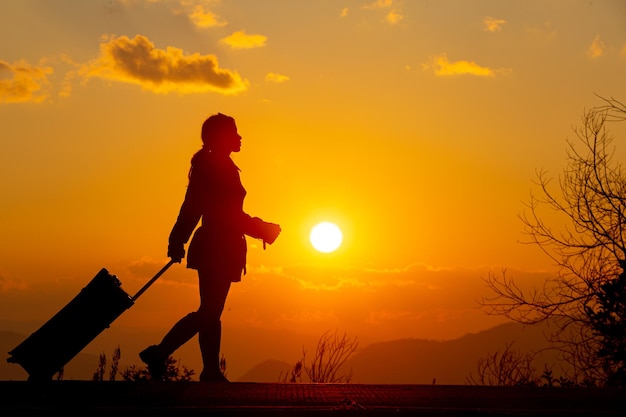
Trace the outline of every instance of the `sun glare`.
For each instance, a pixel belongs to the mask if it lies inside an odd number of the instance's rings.
[[[312,245],[317,251],[325,253],[333,252],[341,245],[343,237],[342,233],[338,226],[330,222],[321,222],[312,228],[309,238]]]

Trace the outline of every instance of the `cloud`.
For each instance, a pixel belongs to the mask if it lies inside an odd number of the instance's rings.
[[[368,269],[345,267],[330,268],[307,266],[309,267],[298,267],[282,268],[278,270],[256,270],[250,271],[258,274],[262,273],[280,276],[283,282],[289,281],[299,289],[326,292],[334,292],[351,289],[369,293],[385,288],[393,288],[418,287],[422,289],[435,289],[430,283],[416,281],[416,276],[426,273],[432,273],[437,271],[429,271],[420,265],[412,265],[406,268],[390,269]]]
[[[143,89],[159,93],[200,93],[210,91],[226,94],[236,94],[247,89],[247,81],[243,80],[236,72],[220,69],[217,58],[213,55],[201,55],[197,53],[186,56],[180,48],[168,47],[164,50],[155,48],[154,44],[147,38],[138,34],[134,39],[123,36],[115,38],[104,38],[100,45],[100,57],[86,64],[81,68],[80,73],[85,78],[98,78],[140,85]]]
[[[253,35],[249,35],[245,33],[246,32],[242,30],[238,31],[227,37],[220,39],[220,43],[225,44],[229,46],[234,49],[249,49],[266,46],[265,45],[267,38],[266,36],[257,34]]]
[[[483,21],[483,22],[485,26],[485,31],[492,32],[500,31],[502,30],[502,26],[506,23],[506,20],[502,19],[495,19],[491,17],[486,17]]]
[[[548,21],[542,24],[543,25],[534,26],[526,28],[526,32],[532,37],[543,43],[543,42],[552,41],[557,38],[557,31],[552,27],[552,23]]]
[[[131,275],[136,278],[149,277],[153,275],[163,267],[163,261],[157,261],[148,257],[142,257],[131,262],[126,268]],[[164,277],[165,280],[167,277]]]
[[[276,73],[268,73],[265,78],[266,81],[271,82],[278,83],[282,83],[290,80],[288,76]]]
[[[376,0],[375,2],[367,4],[362,7],[365,9],[370,9],[368,10],[387,8],[392,7],[393,3],[393,0]]]
[[[504,319],[490,317],[481,309],[478,301],[486,294],[484,278],[493,267],[470,268],[454,267],[442,268],[419,264],[413,264],[404,267],[392,268],[369,268],[310,265],[296,265],[273,268],[250,267],[242,285],[233,285],[228,314],[229,322],[247,326],[253,317],[256,326],[271,328],[297,328],[303,326],[309,331],[316,332],[331,328],[347,328],[356,334],[376,334],[376,338],[401,337],[411,337],[416,334],[437,338],[457,337],[465,333],[490,327],[495,321]],[[549,273],[533,273],[515,270],[510,272],[523,284],[523,290],[537,286],[544,282]],[[258,299],[275,300],[259,309]]]
[[[403,15],[399,12],[397,10],[393,10],[387,14],[385,18],[386,21],[391,24],[395,24],[397,23],[403,19]]]
[[[591,58],[597,58],[602,56],[606,47],[605,43],[600,39],[599,35],[597,35],[592,42],[587,51],[587,55]]]
[[[622,48],[621,52],[620,53],[621,56],[626,56],[626,43]]]
[[[403,310],[404,311],[382,310],[376,310],[370,311],[366,321],[365,319],[366,323],[379,325],[378,324],[390,321],[394,321],[407,319],[411,320],[412,319],[420,316],[420,314],[416,314],[415,312]]]
[[[433,58],[431,64],[425,64],[424,69],[432,68],[436,76],[447,76],[470,75],[481,77],[491,77],[495,76],[495,71],[490,68],[481,66],[472,61],[466,61],[462,60],[460,61],[450,62],[445,54],[443,54]]]
[[[349,9],[346,7],[345,7],[341,10],[340,15],[340,17],[343,18],[347,16],[349,12]]]
[[[388,9],[393,7],[393,0],[379,0],[362,6],[363,9],[368,10],[373,10]],[[388,23],[393,25],[401,21],[404,17],[401,12],[393,8],[389,13],[386,14],[384,19]]]
[[[226,21],[211,11],[206,9],[203,5],[199,4],[195,4],[192,8],[188,13],[190,19],[195,26],[202,28],[217,27],[221,27],[227,25]]]
[[[3,275],[5,274],[0,273],[0,293],[5,293],[11,290],[27,290],[28,288],[27,284],[22,280],[14,279],[10,279]]]
[[[54,72],[52,68],[47,66],[33,66],[22,60],[13,64],[0,60],[0,103],[35,102],[42,102],[48,98],[47,88],[49,84],[48,76]]]
[[[320,323],[324,323],[333,322],[337,320],[337,319],[333,311],[325,311],[315,310],[313,311],[301,311],[286,313],[281,314],[278,320],[282,323],[288,323],[295,324],[301,327],[303,324]]]

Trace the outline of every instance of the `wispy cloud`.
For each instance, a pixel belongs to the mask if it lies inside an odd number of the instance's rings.
[[[393,24],[395,24],[401,21],[404,17],[400,12],[396,10],[392,10],[386,15],[385,19],[388,23]]]
[[[593,40],[591,44],[587,50],[587,55],[591,58],[598,58],[602,56],[606,47],[605,43],[601,40],[599,35],[597,35]]]
[[[461,60],[452,62],[450,62],[445,54],[433,57],[430,64],[424,64],[423,69],[432,69],[435,75],[440,76],[453,76],[468,75],[482,77],[495,77],[495,70],[485,66],[481,66],[472,61]]]
[[[35,102],[42,102],[48,98],[47,88],[49,84],[48,76],[54,73],[52,68],[44,65],[34,66],[22,60],[13,64],[0,60],[0,103]]]
[[[266,40],[267,42],[267,37],[263,35],[257,34],[250,35],[245,33],[246,31],[242,30],[234,33],[227,37],[220,39],[220,43],[227,45],[234,49],[249,49],[261,47],[265,46]]]
[[[485,293],[484,277],[489,273],[491,267],[475,268],[452,267],[446,268],[434,268],[427,265],[415,264],[404,267],[384,268],[323,267],[318,265],[304,265],[270,268],[250,267],[245,278],[246,285],[233,287],[234,295],[228,317],[235,322],[244,322],[255,316],[259,326],[283,325],[287,322],[306,324],[308,329],[321,330],[330,326],[337,328],[349,328],[356,333],[368,333],[374,331],[379,335],[392,336],[415,334],[417,328],[436,336],[467,333],[468,329],[485,328],[491,319],[481,310],[478,302]],[[510,271],[515,275],[521,275],[520,282],[524,282],[524,290],[544,281],[547,273],[533,273],[518,271]],[[279,300],[261,311],[253,300],[270,299]]]
[[[202,4],[193,5],[188,13],[189,18],[194,25],[200,28],[221,27],[227,25],[227,21],[213,12],[208,9]]]
[[[420,265],[413,265],[405,268],[393,269],[333,268],[300,267],[284,268],[279,270],[251,271],[256,273],[260,273],[280,275],[284,281],[290,281],[301,289],[325,292],[336,292],[341,290],[352,289],[370,293],[385,288],[401,288],[418,286],[422,289],[434,289],[428,284],[416,281],[416,276],[425,272],[425,268]]]
[[[365,9],[369,9],[371,10],[376,9],[389,8],[393,6],[393,0],[377,0],[375,1],[367,4],[362,7]]]
[[[3,275],[5,274],[0,273],[0,293],[5,293],[15,289],[20,290],[27,290],[28,288],[27,284],[23,280],[15,279],[10,279]]]
[[[349,9],[346,7],[345,7],[341,10],[340,15],[341,19],[342,18],[346,17],[349,13]]]
[[[540,25],[532,26],[526,28],[526,32],[532,37],[536,39],[541,42],[552,41],[557,37],[557,29],[553,28],[552,23],[548,21]]]
[[[502,27],[506,22],[506,20],[502,19],[497,19],[490,17],[486,17],[483,21],[485,27],[485,31],[492,32],[502,31]]]
[[[265,80],[269,82],[278,83],[282,83],[288,81],[289,81],[289,77],[285,75],[280,74],[271,72],[266,75]]]
[[[416,317],[420,317],[422,315],[412,311],[402,310],[401,311],[395,310],[376,310],[370,311],[365,321],[365,322],[369,324],[373,324],[377,325],[391,321],[404,320],[410,320]]]
[[[144,89],[159,93],[197,93],[210,91],[226,94],[234,94],[247,90],[247,82],[240,77],[238,73],[219,68],[218,59],[213,55],[201,55],[197,53],[185,55],[181,49],[173,47],[159,49],[147,38],[138,34],[133,40],[125,36],[114,38],[104,38],[100,46],[100,55],[97,59],[86,64],[81,68],[80,73],[85,78],[99,78],[140,85]]]
[[[373,2],[363,5],[362,8],[366,10],[375,10],[388,9],[393,8],[394,4],[393,0],[377,0]],[[388,23],[392,25],[396,24],[401,21],[404,17],[401,11],[394,8],[386,14],[384,19]]]

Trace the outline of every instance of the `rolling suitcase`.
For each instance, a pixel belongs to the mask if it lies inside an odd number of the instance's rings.
[[[111,274],[104,268],[80,291],[78,295],[48,321],[16,347],[8,353],[12,355],[6,361],[21,365],[29,375],[28,381],[41,381],[50,380],[58,372],[77,354],[126,310],[132,306],[139,296],[149,288],[175,261],[170,261],[132,297],[121,288],[121,283],[117,277]]]

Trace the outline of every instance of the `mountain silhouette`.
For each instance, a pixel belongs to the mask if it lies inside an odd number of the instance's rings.
[[[394,384],[438,384],[449,385],[466,384],[470,374],[476,375],[478,361],[490,353],[501,352],[507,344],[513,343],[513,348],[521,352],[536,352],[548,346],[545,335],[547,326],[526,326],[516,323],[506,323],[481,332],[468,334],[456,339],[443,341],[420,339],[405,339],[373,343],[358,349],[346,363],[340,373],[345,374],[352,372],[351,383]],[[275,351],[264,350],[262,354],[271,359],[262,360],[239,375],[229,375],[232,381],[245,382],[279,382],[290,375],[291,369],[296,364],[284,359],[287,351],[293,359],[292,353],[298,350],[294,339],[285,346],[278,342]],[[0,331],[0,351],[6,355],[0,358],[0,380],[25,380],[28,375],[19,365],[7,363],[8,352],[24,340],[26,335],[11,331]],[[98,354],[81,352],[64,368],[64,379],[91,380],[98,365]],[[542,372],[545,365],[551,366],[557,362],[555,352],[544,352],[535,359],[534,365],[538,372]],[[131,363],[142,364],[131,354],[127,360]],[[555,376],[559,376],[560,368],[554,366]],[[274,335],[274,340],[291,340]],[[191,353],[186,353],[182,358],[190,359]],[[306,359],[311,360],[312,349]],[[123,346],[123,357],[128,350]],[[314,346],[309,340],[306,345]],[[112,352],[106,351],[107,357]]]
[[[291,374],[291,370],[294,365],[284,361],[271,359],[266,361],[262,362],[251,369],[243,375],[236,381],[241,382],[282,382],[285,377],[288,379]]]
[[[468,376],[476,374],[478,360],[491,353],[502,352],[506,345],[513,343],[512,348],[522,352],[537,352],[546,347],[546,326],[536,326],[530,327],[515,323],[508,323],[474,334],[468,334],[455,340],[441,341],[418,339],[405,339],[371,344],[354,353],[344,366],[340,374],[352,373],[351,383],[382,384],[436,384],[453,385],[466,384]],[[268,360],[260,363],[242,376],[238,381],[255,382],[280,382],[285,375],[289,375],[294,365],[280,360]],[[537,356],[533,364],[539,374],[543,371],[544,365],[553,366],[557,361],[555,352],[545,352]]]
[[[502,352],[507,343],[513,343],[513,348],[521,352],[537,352],[546,347],[545,326],[528,327],[517,323],[508,323],[474,334],[468,334],[457,339],[446,341],[440,341],[417,339],[407,339],[371,344],[355,354],[345,365],[344,371],[352,369],[352,383],[429,384],[433,383],[449,385],[465,384],[470,374],[476,375],[478,361],[491,353]],[[543,353],[536,358],[533,364],[540,373],[544,370],[544,364],[552,365],[556,362],[555,353]]]

